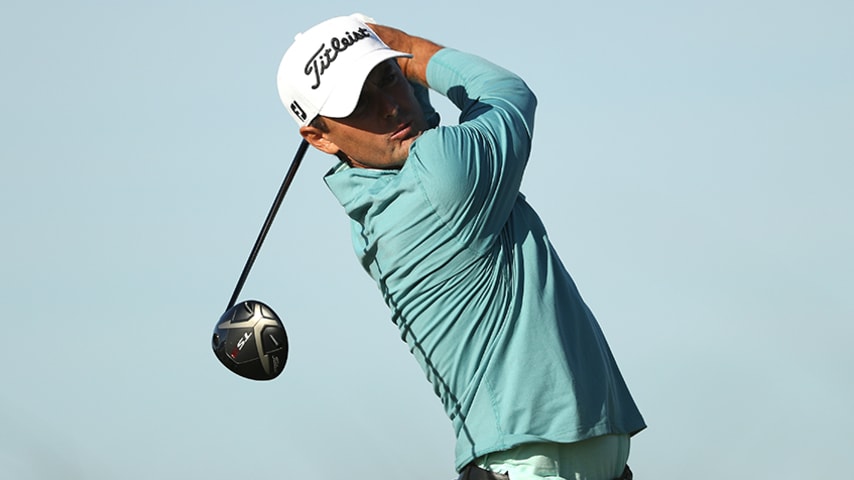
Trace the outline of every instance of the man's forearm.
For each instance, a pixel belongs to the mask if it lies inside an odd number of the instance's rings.
[[[404,74],[408,79],[429,87],[426,77],[426,69],[430,59],[442,46],[423,38],[410,35],[396,28],[381,25],[369,24],[370,28],[392,49],[412,54],[413,58],[399,58],[398,62]]]

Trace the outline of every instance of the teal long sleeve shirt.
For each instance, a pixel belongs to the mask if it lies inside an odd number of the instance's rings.
[[[530,442],[573,442],[605,434],[636,433],[646,426],[629,392],[601,330],[549,240],[541,220],[519,191],[531,147],[537,98],[519,77],[477,56],[446,48],[436,53],[428,64],[427,79],[431,88],[449,98],[461,111],[459,125],[430,128],[415,141],[404,165],[396,171],[338,167],[324,179],[351,219],[353,247],[361,264],[378,285],[402,337],[440,398],[456,432],[456,466],[459,470],[476,457]]]

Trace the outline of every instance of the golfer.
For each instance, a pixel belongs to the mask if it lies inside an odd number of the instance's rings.
[[[519,190],[531,149],[536,97],[518,76],[483,59],[405,33],[357,14],[329,19],[298,35],[283,57],[278,74],[279,95],[310,145],[339,159],[324,180],[351,219],[352,241],[358,260],[377,285],[403,338],[442,402],[456,434],[455,466],[462,480],[491,479],[570,479],[609,480],[632,477],[627,465],[630,437],[646,427],[619,371],[603,333],[550,242],[543,224]],[[442,126],[428,99],[427,88],[449,98],[460,110],[459,125]]]

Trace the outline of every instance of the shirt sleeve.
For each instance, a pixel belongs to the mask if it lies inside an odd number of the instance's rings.
[[[463,241],[487,248],[506,223],[516,202],[531,146],[536,98],[526,84],[516,75],[477,56],[446,48],[436,53],[428,64],[427,79],[432,89],[448,97],[460,110],[459,125],[440,127],[427,131],[415,142],[406,167],[417,171],[425,194],[435,210]]]

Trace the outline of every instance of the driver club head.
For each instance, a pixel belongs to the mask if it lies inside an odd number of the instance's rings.
[[[285,367],[288,355],[288,341],[286,332],[280,317],[267,305],[255,299],[236,303],[221,316],[214,329],[212,340],[212,347],[216,356],[223,365],[238,375],[255,380],[271,380],[277,377]]]

